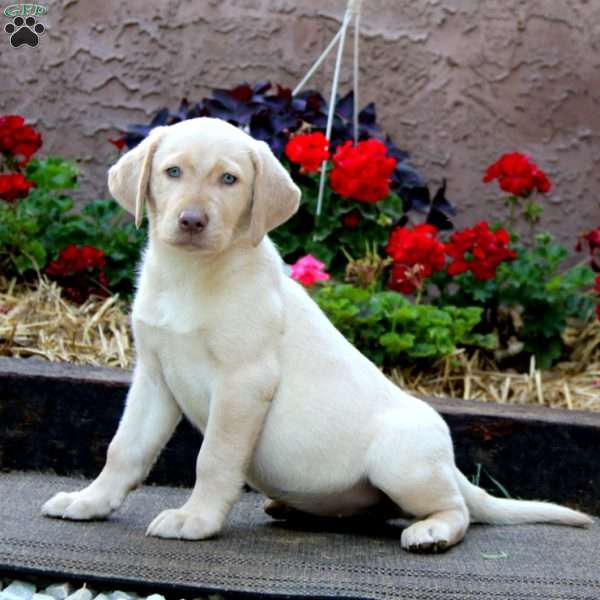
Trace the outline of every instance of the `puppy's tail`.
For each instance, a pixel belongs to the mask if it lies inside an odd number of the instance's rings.
[[[497,498],[471,483],[460,471],[456,469],[458,485],[469,509],[472,522],[496,524],[549,523],[583,527],[591,525],[593,520],[583,513],[551,503],[536,501],[528,501]]]

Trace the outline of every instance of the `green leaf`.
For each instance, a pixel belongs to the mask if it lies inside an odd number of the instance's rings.
[[[486,470],[484,468],[484,472],[504,497],[511,500],[511,496],[505,487],[497,480]]]
[[[29,255],[35,262],[35,266],[39,269],[43,268],[46,262],[46,252],[42,244],[37,240],[29,240],[26,247],[26,250]]]
[[[414,357],[423,358],[428,358],[436,356],[437,353],[435,345],[428,343],[417,343],[411,348],[410,352],[410,356]]]
[[[407,333],[400,334],[393,332],[389,332],[379,337],[379,342],[391,355],[396,355],[409,349],[414,345],[415,337],[414,335]]]
[[[48,157],[44,159],[34,159],[27,165],[25,175],[27,179],[36,183],[38,187],[48,191],[55,190],[68,189],[76,187],[79,170],[77,166],[74,162],[68,161],[60,157]]]
[[[23,275],[26,271],[34,269],[35,267],[31,260],[28,256],[23,254],[12,257],[12,259],[18,273]]]
[[[404,325],[408,323],[414,322],[418,317],[419,313],[416,307],[412,305],[408,305],[393,309],[389,314],[389,316],[393,322]]]
[[[462,343],[467,346],[472,346],[479,347],[485,349],[492,350],[498,348],[498,339],[495,334],[489,333],[491,334],[473,334],[465,335],[462,339]]]

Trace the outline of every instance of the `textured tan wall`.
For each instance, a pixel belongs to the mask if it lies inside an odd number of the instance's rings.
[[[401,147],[413,152],[414,162],[432,183],[447,175],[450,197],[460,206],[462,224],[501,213],[496,188],[481,184],[482,169],[502,151],[519,150],[530,153],[549,174],[555,184],[543,224],[566,240],[581,230],[600,223],[600,0],[365,0],[362,51],[362,99],[377,101],[380,122]],[[176,107],[182,95],[197,100],[213,87],[267,78],[293,87],[336,30],[345,0],[127,0],[49,0],[49,14],[42,19],[48,28],[37,48],[10,48],[6,34],[0,30],[0,109],[24,114],[45,133],[45,151],[81,158],[85,171],[81,193],[87,197],[106,194],[105,171],[115,154],[106,140],[129,122],[146,121],[155,110],[166,105]],[[325,91],[332,64],[314,82]],[[345,89],[350,80],[348,67],[341,80]]]

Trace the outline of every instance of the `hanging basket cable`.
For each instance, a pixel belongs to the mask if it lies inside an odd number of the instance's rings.
[[[328,141],[330,141],[334,115],[346,33],[350,23],[354,17],[353,79],[353,99],[354,103],[353,118],[353,131],[354,143],[358,142],[359,129],[358,116],[359,53],[359,27],[361,0],[349,0],[340,29],[300,82],[291,93],[296,96],[303,88],[337,44],[337,52],[334,70],[325,135]],[[320,178],[316,212],[317,218],[321,214],[325,185],[325,181],[328,162],[326,159],[321,166]]]
[[[353,131],[354,143],[357,144],[359,135],[359,121],[358,117],[359,111],[359,46],[360,16],[360,11],[358,8],[355,13],[354,34],[353,63],[353,104],[354,108],[353,113]]]

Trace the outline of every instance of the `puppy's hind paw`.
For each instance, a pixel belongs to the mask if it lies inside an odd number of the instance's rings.
[[[275,520],[286,520],[303,514],[281,501],[268,499],[264,502],[263,508],[264,512]]]
[[[450,537],[446,524],[433,524],[427,521],[422,521],[413,524],[404,530],[401,537],[401,545],[405,550],[415,553],[438,553],[445,552],[450,546]]]

